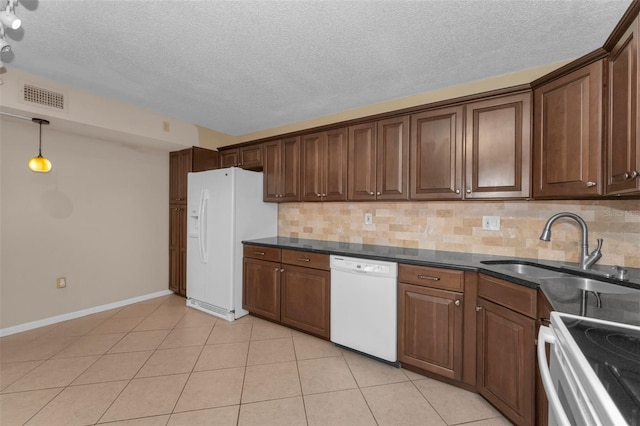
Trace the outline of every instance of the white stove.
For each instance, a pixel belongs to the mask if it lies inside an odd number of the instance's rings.
[[[540,327],[538,338],[538,360],[544,387],[549,400],[549,425],[619,425],[640,426],[640,326],[630,325],[556,312],[551,312],[551,327]],[[546,356],[546,343],[551,344],[551,353],[549,367]]]

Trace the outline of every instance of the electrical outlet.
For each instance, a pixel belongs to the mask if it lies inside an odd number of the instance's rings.
[[[496,231],[500,230],[500,216],[483,216],[482,221],[482,229],[485,230],[491,230]]]
[[[367,225],[371,225],[373,222],[372,218],[372,214],[370,213],[365,213],[365,218],[364,223]]]
[[[168,121],[163,121],[162,126],[164,132],[170,132],[170,125]]]
[[[67,283],[66,281],[66,277],[58,277],[56,280],[56,287],[60,289],[62,288],[66,288]]]

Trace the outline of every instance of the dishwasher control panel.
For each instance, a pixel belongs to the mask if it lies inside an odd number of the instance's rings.
[[[331,256],[330,261],[330,265],[331,269],[337,269],[349,272],[359,273],[372,273],[389,276],[397,277],[397,263],[363,259],[359,259],[340,256]]]

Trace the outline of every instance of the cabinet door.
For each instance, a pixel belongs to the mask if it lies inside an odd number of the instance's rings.
[[[348,137],[346,128],[342,128],[326,132],[326,142],[323,147],[322,159],[323,163],[322,167],[323,171],[323,201],[347,201],[347,166],[348,148],[347,143]]]
[[[302,136],[300,140],[301,164],[300,182],[301,190],[301,201],[321,201],[323,192],[323,156],[325,152],[326,142],[326,132],[320,132]]]
[[[463,349],[462,345],[463,331],[463,295],[459,293],[400,283],[399,289],[398,357],[401,362],[406,363],[454,380],[460,380],[462,376]]]
[[[216,169],[219,168],[219,152],[208,149],[197,147],[191,147],[192,155],[191,171],[196,172]]]
[[[409,116],[402,116],[377,122],[376,154],[377,158],[376,177],[376,196],[378,200],[408,200],[409,152]]]
[[[192,157],[192,153],[191,149],[187,149],[179,151],[170,152],[170,171],[169,175],[170,183],[170,203],[186,203],[187,197],[187,173],[191,171]]]
[[[263,166],[263,148],[262,144],[257,144],[248,146],[239,148],[239,158],[238,165],[244,169],[253,170],[262,170]]]
[[[463,136],[463,106],[418,113],[411,116],[410,169],[410,199],[415,200],[448,199],[462,199],[462,158]]]
[[[176,206],[170,206],[170,215],[169,232],[170,236],[169,247],[169,289],[183,296],[186,296],[186,207],[180,205]]]
[[[281,154],[280,165],[281,169],[280,176],[280,186],[281,190],[279,200],[282,201],[300,201],[300,142],[298,137],[293,138],[285,139],[281,141]]]
[[[535,364],[535,320],[516,313],[479,297],[478,302],[477,345],[477,389],[482,396],[495,406],[511,421],[519,425],[534,425],[534,402],[535,388],[534,384]]]
[[[240,161],[239,160],[239,149],[232,149],[230,150],[222,151],[220,154],[220,167],[223,168],[239,166]]]
[[[530,177],[531,121],[531,93],[523,93],[470,103],[466,107],[466,156],[465,199],[516,198],[525,198],[530,196]]]
[[[533,149],[533,198],[594,196],[602,193],[601,175],[602,135],[602,75],[603,61],[598,61],[542,86],[534,90],[535,116],[534,142]]]
[[[280,186],[281,174],[281,141],[264,142],[264,154],[263,163],[264,167],[263,172],[263,201],[268,202],[276,202],[280,201],[280,194],[281,190]]]
[[[606,168],[607,172],[606,189],[606,194],[617,194],[634,193],[640,191],[640,123],[638,103],[640,95],[638,85],[640,67],[639,63],[640,59],[638,39],[640,35],[640,17],[636,19],[616,44],[609,57],[609,131],[607,139],[607,161]]]
[[[282,323],[322,337],[329,338],[330,334],[330,272],[322,270],[289,265],[283,265],[281,303],[281,319]]]
[[[243,308],[253,313],[276,321],[280,321],[280,264],[275,262],[271,262],[248,258],[243,258]]]
[[[349,164],[348,177],[348,199],[370,201],[375,200],[376,196],[376,123],[368,123],[349,127],[348,149],[348,160]]]

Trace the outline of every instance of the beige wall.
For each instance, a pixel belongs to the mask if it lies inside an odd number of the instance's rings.
[[[528,258],[577,262],[579,251],[580,231],[575,222],[568,220],[557,221],[553,226],[551,243],[540,241],[539,236],[547,219],[556,212],[567,211],[578,213],[589,225],[590,250],[595,248],[596,238],[604,238],[603,257],[598,263],[640,268],[640,200],[564,201],[453,202],[341,203],[289,203],[279,205],[279,236],[374,244],[473,253],[490,254]],[[482,217],[486,216],[501,216],[501,231],[485,231],[481,229]],[[364,213],[373,213],[373,225],[364,225]]]
[[[27,161],[37,153],[38,127],[29,121],[0,117],[0,240],[0,329],[164,290],[168,281],[167,247],[168,235],[168,153],[155,149],[131,146],[118,140],[103,140],[55,130],[55,122],[43,128],[43,154],[53,162],[53,170],[47,174],[37,174],[28,170]],[[55,279],[66,275],[68,282],[67,289],[55,289]]]

